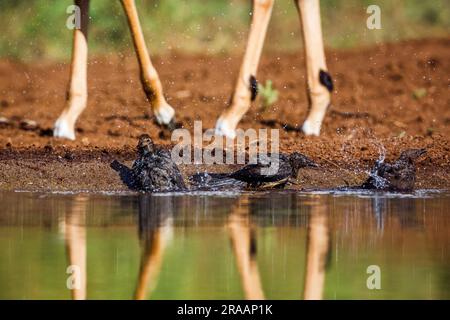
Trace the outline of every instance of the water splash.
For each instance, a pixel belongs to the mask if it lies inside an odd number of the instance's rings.
[[[378,189],[382,189],[387,188],[389,184],[387,179],[384,178],[379,175],[379,170],[384,162],[386,158],[386,149],[384,146],[378,139],[374,138],[374,143],[378,148],[378,152],[379,156],[375,163],[374,167],[369,171],[365,172],[373,179],[372,183],[375,188]]]
[[[382,143],[379,143],[377,144],[378,148],[379,157],[378,161],[381,163],[383,163],[385,161],[386,155],[386,149]],[[375,140],[378,141],[380,140]]]
[[[390,185],[389,184],[388,180],[384,178],[379,175],[379,169],[384,162],[384,159],[378,159],[375,164],[374,168],[369,172],[369,176],[373,179],[372,183],[376,189],[382,189],[386,188]]]

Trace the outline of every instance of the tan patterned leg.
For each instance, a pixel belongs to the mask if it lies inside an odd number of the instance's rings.
[[[159,124],[169,125],[173,120],[175,112],[173,108],[167,103],[164,97],[161,83],[156,70],[152,64],[150,58],[145,42],[140,24],[135,2],[134,0],[121,0],[125,12],[127,17],[132,36],[135,49],[139,63],[141,80],[144,90],[149,101],[154,114]]]
[[[307,80],[308,92],[310,104],[310,109],[309,114],[302,127],[303,132],[308,135],[320,135],[321,125],[327,109],[330,103],[330,93],[333,89],[333,84],[331,78],[327,72],[322,35],[319,0],[295,0],[300,14],[303,27],[303,34],[306,62]]]
[[[81,18],[81,28],[74,30],[73,44],[69,88],[68,88],[66,105],[62,113],[55,123],[54,128],[54,137],[66,138],[71,140],[75,140],[75,122],[87,105],[87,68],[88,46],[87,40],[88,22],[89,0],[76,0],[75,3],[80,8]]]
[[[253,17],[247,46],[243,62],[239,74],[234,93],[232,98],[230,107],[225,110],[216,122],[216,133],[231,138],[235,138],[235,130],[238,123],[250,107],[252,95],[251,88],[252,83],[251,78],[256,76],[257,69],[259,62],[266,34],[272,11],[274,0],[253,0]]]

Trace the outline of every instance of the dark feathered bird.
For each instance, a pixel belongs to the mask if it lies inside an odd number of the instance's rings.
[[[170,151],[163,149],[157,149],[148,135],[145,134],[140,136],[137,148],[138,157],[133,164],[132,169],[132,176],[135,188],[142,191],[151,192],[159,192],[178,191],[186,189],[185,183],[177,165],[172,161]]]
[[[307,157],[299,153],[295,152],[289,155],[281,154],[258,155],[257,159],[257,163],[247,165],[241,169],[231,173],[222,173],[218,174],[208,173],[201,173],[190,177],[190,181],[194,184],[201,187],[221,188],[226,187],[243,187],[263,189],[276,188],[280,188],[284,187],[290,178],[296,179],[300,168],[309,167],[318,167],[315,163]]]
[[[374,189],[394,191],[404,191],[402,192],[413,191],[416,177],[416,172],[415,161],[420,157],[426,153],[426,149],[410,149],[402,152],[398,160],[391,164],[378,161],[372,169],[369,177],[361,187],[365,189]]]

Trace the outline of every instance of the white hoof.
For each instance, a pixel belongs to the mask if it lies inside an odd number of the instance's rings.
[[[310,135],[319,136],[320,134],[321,125],[320,122],[315,122],[308,120],[306,120],[303,125],[302,127],[302,131],[307,135]]]
[[[217,121],[215,131],[216,135],[224,136],[228,138],[233,139],[236,137],[236,133],[234,128],[231,127],[228,123],[228,122],[221,118],[220,117]]]
[[[174,117],[175,113],[175,110],[168,104],[167,104],[162,107],[158,109],[155,113],[156,119],[159,124],[163,124],[166,125],[170,123]]]
[[[59,118],[55,123],[54,127],[53,134],[54,137],[63,138],[71,140],[75,140],[75,132],[74,127],[73,125],[69,125],[67,121],[63,119]]]

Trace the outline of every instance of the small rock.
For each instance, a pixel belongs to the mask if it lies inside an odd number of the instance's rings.
[[[113,137],[117,137],[121,136],[121,133],[118,131],[113,130],[109,129],[107,133],[108,133],[108,135]]]
[[[53,146],[49,143],[50,144],[46,144],[44,147],[45,152],[48,152],[49,153],[53,151]]]
[[[20,123],[20,128],[24,130],[26,130],[33,131],[38,129],[39,127],[38,123],[36,121],[27,119],[23,119]]]
[[[179,99],[182,99],[191,97],[192,93],[188,90],[183,90],[175,92],[175,97]]]
[[[82,144],[86,146],[90,144],[90,142],[88,138],[87,137],[83,137],[85,138],[82,138],[81,143],[82,141]]]
[[[68,151],[64,154],[64,158],[69,161],[70,161],[74,160],[74,156],[72,152]]]
[[[0,127],[3,128],[9,126],[13,125],[12,124],[10,120],[8,118],[4,117],[0,117]]]
[[[51,128],[44,128],[46,129],[41,129],[39,133],[40,136],[47,137],[52,137],[53,135],[53,129]]]

